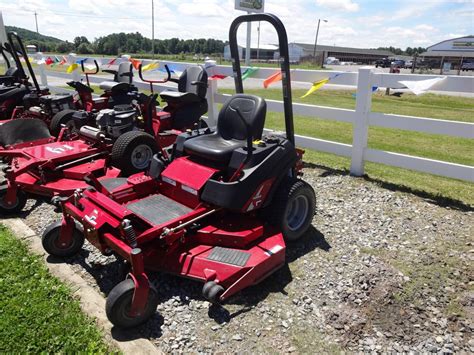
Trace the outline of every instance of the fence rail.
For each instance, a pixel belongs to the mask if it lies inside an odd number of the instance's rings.
[[[291,80],[310,83],[340,74],[331,80],[331,84],[357,87],[356,110],[327,107],[297,103],[293,104],[294,114],[304,116],[349,123],[353,124],[353,145],[296,135],[296,145],[309,149],[321,151],[351,158],[351,174],[358,176],[364,175],[364,162],[368,161],[453,178],[474,182],[474,166],[469,166],[368,148],[368,127],[373,126],[432,134],[437,134],[470,139],[474,139],[474,124],[438,119],[371,112],[372,87],[405,88],[399,81],[418,81],[441,77],[445,79],[432,86],[432,90],[452,92],[474,93],[474,77],[406,74],[393,74],[377,73],[371,68],[360,68],[358,72],[318,71],[296,69],[291,71]],[[218,113],[217,105],[225,102],[230,95],[219,93],[217,80],[210,80],[208,95],[209,110],[208,117],[211,123],[215,123]],[[210,76],[217,74],[232,76],[233,72],[231,66],[217,66],[213,65],[206,68]],[[69,74],[44,70],[45,66],[40,66],[43,85],[47,85],[47,76],[71,79]],[[261,68],[251,77],[257,79],[265,79],[274,73],[276,69],[268,68]],[[274,100],[267,100],[268,111],[283,113],[283,102]],[[160,65],[169,64],[179,72],[194,64],[160,61]],[[150,89],[148,84],[135,79],[134,84],[140,89]],[[91,83],[100,83],[105,78],[98,76],[90,76]],[[154,85],[155,90],[160,91],[171,87],[164,85]],[[75,81],[81,76],[76,72]],[[143,60],[144,64],[151,61]]]

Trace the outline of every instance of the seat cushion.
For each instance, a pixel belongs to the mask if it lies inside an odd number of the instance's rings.
[[[216,133],[204,135],[187,140],[184,144],[184,148],[185,152],[191,155],[197,156],[217,162],[222,163],[228,163],[234,150],[245,147],[246,145],[246,141],[236,140],[234,139],[226,140]]]
[[[90,87],[86,85],[81,82],[77,81],[71,81],[66,83],[73,88],[78,92],[84,92],[93,93],[93,89]]]
[[[0,102],[9,99],[13,99],[13,98],[17,99],[21,99],[27,92],[28,94],[28,89],[24,87],[19,87],[21,88],[15,88],[11,90],[9,90],[1,94],[0,95]]]
[[[114,81],[104,81],[106,82],[101,82],[99,85],[100,89],[104,90],[105,91],[120,92],[124,92],[129,91],[130,87],[130,84],[126,83],[118,83]]]
[[[200,102],[202,99],[197,95],[193,93],[187,92],[181,92],[166,90],[168,91],[161,92],[160,97],[167,102],[174,103],[184,104],[191,103]]]

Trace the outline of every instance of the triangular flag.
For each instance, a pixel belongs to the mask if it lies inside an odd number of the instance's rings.
[[[131,58],[129,60],[132,64],[135,69],[138,70],[139,66],[141,63],[141,61],[137,59]]]
[[[59,65],[63,65],[67,63],[67,58],[64,56],[62,56],[62,60],[57,64]]]
[[[50,65],[54,63],[54,60],[50,57],[49,57],[45,60],[45,64],[48,65]]]
[[[210,79],[214,79],[221,80],[226,78],[228,76],[224,75],[217,74],[212,76],[211,75]]]
[[[328,77],[327,79],[323,79],[319,81],[313,83],[312,87],[310,88],[306,94],[301,97],[302,98],[304,98],[308,96],[319,89],[320,88],[330,80]]]
[[[78,68],[78,64],[76,63],[71,64],[67,69],[66,71],[69,75],[71,73]]]
[[[264,88],[267,88],[272,84],[278,81],[282,80],[282,72],[280,71],[278,72],[271,75],[271,76],[264,80]]]
[[[258,71],[258,68],[250,67],[246,69],[242,75],[242,81],[243,81],[250,77],[256,72]]]
[[[146,71],[155,69],[159,67],[159,63],[157,62],[152,62],[144,66],[142,66],[142,71]]]

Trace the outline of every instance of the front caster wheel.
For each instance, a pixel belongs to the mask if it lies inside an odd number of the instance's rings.
[[[0,187],[0,213],[4,215],[14,214],[19,212],[23,209],[27,202],[27,198],[26,194],[22,191],[18,189],[16,196],[16,200],[12,203],[6,203],[5,198],[8,188],[9,187],[5,185]]]
[[[202,291],[203,296],[210,302],[214,304],[220,304],[220,298],[224,292],[224,288],[213,281],[209,281],[204,284]]]
[[[130,315],[130,310],[135,287],[134,281],[130,279],[126,279],[115,286],[109,294],[106,301],[106,314],[110,322],[114,325],[121,328],[129,328],[140,325],[146,321],[155,313],[158,302],[157,291],[151,287],[149,289],[147,302],[144,310],[140,315],[134,316]]]
[[[57,221],[48,226],[44,232],[42,236],[42,243],[43,247],[47,253],[53,256],[60,257],[69,257],[73,256],[78,253],[81,249],[84,243],[84,234],[75,227],[74,226],[73,233],[71,240],[67,243],[61,243],[59,239],[62,223],[62,221]]]

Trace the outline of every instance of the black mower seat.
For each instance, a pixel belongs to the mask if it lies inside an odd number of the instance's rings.
[[[16,87],[8,91],[7,89],[7,91],[0,94],[0,102],[9,99],[18,99],[23,97],[29,90],[25,87]]]
[[[178,85],[178,92],[169,90],[164,91],[159,96],[168,103],[186,104],[200,102],[205,99],[207,91],[208,79],[207,73],[203,67],[198,65],[186,68],[177,81]]]
[[[26,118],[24,119],[14,119],[5,123],[0,126],[0,145],[4,147],[15,144],[34,141],[51,137],[48,127],[44,121],[37,119]]]
[[[86,85],[79,81],[71,81],[66,83],[73,88],[78,92],[84,92],[93,93],[94,91],[92,88]]]
[[[130,90],[130,84],[128,83],[120,82],[120,83],[112,81],[106,81],[99,84],[100,89],[104,90],[105,91],[111,91],[114,93],[122,92],[126,92]]]
[[[162,99],[169,103],[171,102],[176,103],[180,103],[184,104],[200,102],[202,99],[197,95],[193,93],[187,92],[179,92],[168,90],[161,93],[160,96]]]
[[[238,94],[231,97],[224,105],[219,113],[216,132],[211,134],[198,136],[188,140],[184,144],[184,149],[186,153],[217,162],[224,163],[228,163],[235,149],[246,147],[247,129],[235,110],[238,109],[241,113],[250,128],[252,139],[261,139],[266,113],[266,103],[264,99],[252,95]]]

